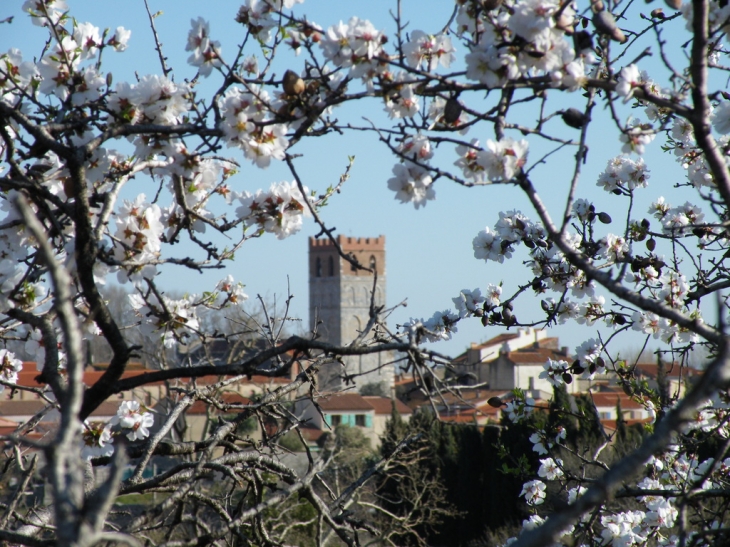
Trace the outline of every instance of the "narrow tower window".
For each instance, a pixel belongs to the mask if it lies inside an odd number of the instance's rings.
[[[376,271],[376,258],[373,256],[375,255],[371,255],[369,264],[370,268],[373,272],[374,274]]]
[[[330,256],[329,259],[329,276],[332,277],[335,275],[334,266],[334,260],[332,256]]]
[[[317,256],[315,263],[315,273],[316,277],[322,277],[322,268],[321,259]]]

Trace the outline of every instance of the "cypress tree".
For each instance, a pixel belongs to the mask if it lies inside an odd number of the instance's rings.
[[[407,425],[397,411],[395,401],[392,401],[392,408],[390,417],[386,422],[384,434],[381,439],[380,454],[384,457],[389,457],[393,452],[399,443],[406,437],[408,430]]]
[[[589,395],[579,395],[575,397],[578,413],[581,417],[575,443],[579,449],[590,449],[595,447],[604,442],[606,435],[600,420],[600,417],[593,401]]]
[[[624,420],[620,397],[617,397],[616,410],[616,434],[618,442],[625,444],[627,440],[628,436],[628,432],[625,419]]]
[[[565,385],[553,387],[553,398],[549,405],[547,422],[548,424],[548,431],[555,432],[561,427],[565,429],[568,442],[575,443],[578,430],[575,419],[572,415],[574,412],[575,403],[572,398],[568,393]]]

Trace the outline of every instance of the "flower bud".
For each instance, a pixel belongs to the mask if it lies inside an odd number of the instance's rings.
[[[574,30],[574,18],[563,11],[560,15],[556,20],[556,28],[562,30],[569,35],[573,34]]]
[[[299,95],[304,92],[306,85],[303,79],[293,71],[287,70],[284,75],[283,80],[283,87],[284,91],[287,95],[294,96]]]
[[[579,52],[586,49],[593,49],[593,45],[592,38],[591,34],[584,30],[574,33],[573,38],[573,42],[575,51]],[[583,21],[587,21],[587,19],[583,19]]]
[[[587,118],[584,113],[575,108],[570,108],[562,112],[561,117],[565,124],[573,128],[580,129],[586,124]]]
[[[679,10],[681,8],[682,4],[682,0],[665,0],[665,3],[671,8],[675,10]]]
[[[504,403],[499,397],[495,396],[488,399],[487,403],[491,406],[495,408],[500,408]]]
[[[502,0],[483,0],[481,4],[482,4],[482,8],[486,11],[491,11],[496,9],[500,7],[502,3]]]
[[[625,43],[627,39],[623,32],[617,26],[615,18],[610,12],[604,10],[594,13],[592,20],[594,26],[599,33],[609,36],[611,39],[620,43]]]
[[[449,98],[446,102],[444,109],[443,119],[446,124],[453,124],[458,120],[460,116],[462,111],[462,107],[459,102],[456,98]]]

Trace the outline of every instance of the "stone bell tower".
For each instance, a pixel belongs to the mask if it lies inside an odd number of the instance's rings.
[[[336,345],[346,345],[352,342],[367,325],[373,288],[373,273],[357,270],[348,262],[340,257],[334,244],[327,238],[316,239],[309,237],[309,307],[310,329],[316,328],[323,340]],[[336,388],[342,385],[342,373],[361,375],[356,378],[358,389],[367,384],[381,384],[385,393],[389,395],[394,379],[393,357],[390,352],[342,358],[347,371],[337,364],[327,367],[320,379],[323,388]],[[384,306],[386,299],[385,236],[381,235],[375,238],[356,238],[339,235],[337,241],[344,253],[354,255],[360,264],[377,271],[377,282],[374,293],[375,306]],[[365,340],[373,336],[371,332]]]

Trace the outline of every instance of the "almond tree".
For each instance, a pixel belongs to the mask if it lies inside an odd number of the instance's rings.
[[[568,533],[584,544],[712,544],[726,535],[728,366],[725,334],[730,176],[727,165],[730,107],[723,87],[730,6],[714,0],[672,0],[652,10],[633,1],[458,0],[451,18],[426,31],[406,29],[406,16],[396,3],[391,35],[358,17],[324,28],[308,20],[294,0],[248,0],[234,15],[246,33],[239,44],[223,44],[202,17],[192,21],[186,48],[199,75],[191,83],[178,80],[157,40],[160,72],[117,83],[107,67],[131,39],[127,29],[103,30],[72,17],[64,0],[27,0],[23,5],[33,23],[48,30],[48,41],[29,53],[10,48],[0,64],[0,140],[3,219],[0,223],[2,339],[27,344],[37,356],[44,390],[36,390],[59,415],[58,428],[40,440],[28,436],[42,416],[37,416],[6,438],[11,466],[21,472],[20,484],[6,506],[0,538],[16,544],[90,545],[101,541],[174,545],[232,542],[267,544],[287,542],[287,528],[266,526],[271,512],[303,498],[314,511],[318,544],[335,535],[351,546],[379,533],[345,509],[358,488],[390,462],[383,459],[337,496],[317,481],[328,459],[310,456],[308,471],[299,475],[276,458],[276,434],[259,447],[246,446],[235,433],[238,424],[252,416],[282,420],[281,435],[300,426],[284,404],[294,393],[317,397],[316,372],[326,362],[349,355],[400,350],[407,356],[402,365],[433,393],[452,388],[433,371],[450,361],[422,344],[449,338],[461,320],[506,327],[576,322],[587,332],[573,362],[546,362],[544,376],[556,385],[610,371],[657,417],[641,447],[614,465],[605,464],[598,449],[583,464],[601,474],[566,473],[560,464],[561,432],[541,430],[532,435],[535,450],[549,455],[522,491],[527,504],[537,509],[547,495],[545,481],[559,481],[563,510],[545,520],[537,511],[516,544],[548,545]],[[122,379],[135,350],[109,311],[99,288],[110,275],[135,290],[131,300],[141,332],[168,347],[213,335],[201,326],[201,313],[245,300],[241,284],[230,276],[200,295],[170,299],[156,277],[161,265],[198,269],[223,267],[251,237],[288,237],[311,220],[337,245],[321,206],[338,194],[350,168],[326,190],[310,190],[297,169],[297,144],[332,133],[373,135],[394,159],[393,176],[386,183],[397,199],[418,208],[435,199],[438,180],[471,187],[500,184],[529,199],[533,211],[508,210],[473,239],[475,258],[501,264],[520,255],[528,270],[516,287],[494,281],[474,290],[455,290],[454,308],[387,330],[381,309],[372,306],[370,322],[352,344],[337,348],[311,336],[283,338],[271,327],[268,347],[237,363],[172,368]],[[655,339],[674,366],[685,367],[695,346],[706,345],[711,357],[686,395],[653,392],[640,385],[613,349],[630,330]],[[216,394],[245,375],[288,376],[295,362],[304,367],[293,382],[241,408],[237,418],[219,421],[203,442],[168,442],[165,437],[177,419],[197,400],[230,411]],[[92,411],[110,397],[155,382],[206,377],[226,377],[215,385],[178,390],[169,414],[155,416],[137,400],[125,400],[110,423],[87,422]],[[659,145],[678,162],[677,190],[663,179],[647,214],[635,208],[654,184],[644,150]],[[106,372],[94,386],[82,386],[83,340],[102,335],[114,355]],[[258,169],[282,161],[292,174],[253,193],[242,191],[235,175],[249,161]],[[597,131],[616,152],[596,181],[584,175],[589,138]],[[129,516],[110,511],[118,494],[165,493],[151,511]],[[40,464],[49,480],[51,504],[24,510],[19,501]],[[389,121],[367,123],[334,114],[349,104],[386,111]],[[2,350],[2,385],[13,389],[21,363],[10,351]],[[520,391],[505,410],[510,419],[521,420],[534,406]],[[143,474],[157,454],[176,458],[177,464],[149,479]],[[275,58],[288,47],[299,53],[295,69],[281,72]],[[564,202],[552,212],[537,190],[541,178],[550,179],[550,203],[559,194]],[[179,257],[171,245],[183,241],[200,250],[201,259]],[[217,84],[212,96],[199,96],[194,83],[207,77]],[[713,458],[700,460],[698,447],[721,438]],[[105,480],[94,484],[86,470],[109,464]],[[612,499],[635,498],[635,511],[620,511]],[[155,181],[155,194],[135,189],[142,176]],[[589,189],[597,185],[608,193],[599,203]],[[134,465],[133,476],[121,481],[127,461]],[[139,195],[130,201],[119,198],[123,188]],[[217,244],[216,233],[231,238],[227,248]],[[44,459],[29,458],[31,448]]]

